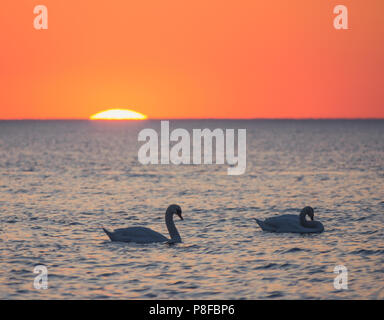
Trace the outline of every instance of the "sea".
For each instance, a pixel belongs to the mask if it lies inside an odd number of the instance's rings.
[[[130,121],[26,121],[0,121],[0,299],[296,299],[384,299],[384,120],[170,120],[170,129],[183,128],[192,133],[193,129],[246,129],[246,171],[240,175],[227,175],[228,164],[143,164],[138,161],[138,151],[144,142],[138,140],[139,131],[150,127],[160,134],[160,120]],[[174,219],[183,243],[172,245],[163,243],[149,244],[111,242],[101,228],[113,229],[134,226],[148,227],[168,236],[164,218],[165,211],[170,204],[178,204],[182,208],[184,220]],[[304,206],[313,206],[316,219],[323,223],[325,231],[319,234],[270,233],[262,231],[254,220],[285,214],[298,214]]]

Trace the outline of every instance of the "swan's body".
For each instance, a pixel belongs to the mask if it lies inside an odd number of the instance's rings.
[[[168,238],[157,232],[151,229],[143,227],[131,227],[127,228],[117,229],[112,232],[109,231],[104,228],[103,229],[112,241],[131,242],[142,243],[165,242],[169,240]]]
[[[266,231],[280,233],[320,233],[324,231],[324,227],[322,223],[318,221],[313,221],[314,215],[314,210],[310,207],[306,207],[301,211],[300,215],[294,215],[288,214],[275,217],[268,218],[263,221],[256,219],[256,221],[263,231]],[[311,218],[311,222],[306,220],[306,214]]]
[[[177,205],[170,205],[165,214],[165,221],[171,238],[169,239],[163,235],[151,229],[143,227],[131,227],[127,228],[117,229],[112,232],[107,230],[104,227],[103,229],[108,236],[112,241],[128,242],[143,243],[149,243],[162,242],[177,243],[182,242],[181,238],[177,230],[173,220],[173,215],[175,214],[179,216],[182,221],[183,219],[181,213],[182,213],[181,208]]]

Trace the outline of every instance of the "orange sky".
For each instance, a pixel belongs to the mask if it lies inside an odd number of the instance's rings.
[[[262,0],[192,0],[105,0],[93,1],[65,0],[2,0],[0,14],[0,119],[63,118],[86,118],[99,111],[111,108],[127,108],[141,112],[153,118],[384,118],[384,95],[383,84],[384,62],[384,0]],[[349,30],[335,30],[333,26],[333,7],[338,4],[345,4],[349,10]],[[48,30],[37,31],[33,27],[33,7],[42,3],[48,7]]]

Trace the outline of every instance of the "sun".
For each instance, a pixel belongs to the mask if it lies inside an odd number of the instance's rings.
[[[102,111],[90,116],[91,121],[92,120],[143,120],[147,119],[147,116],[141,113],[132,110],[126,109],[107,109],[109,110]]]

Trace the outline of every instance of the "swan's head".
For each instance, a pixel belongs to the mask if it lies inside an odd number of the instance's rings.
[[[311,220],[313,221],[314,219],[314,209],[312,207],[308,206],[305,207],[301,210],[301,214],[305,216],[306,215],[308,215]]]
[[[181,207],[179,205],[173,204],[168,207],[167,212],[172,212],[170,213],[175,214],[182,220],[183,220]]]

